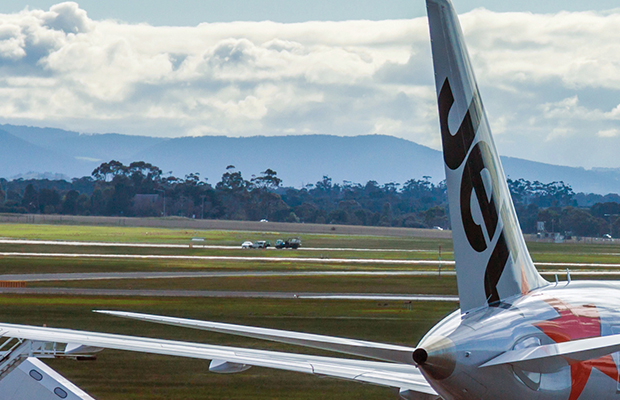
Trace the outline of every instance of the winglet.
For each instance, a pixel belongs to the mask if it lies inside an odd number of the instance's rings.
[[[502,167],[493,140],[456,12],[449,0],[427,0],[428,12],[439,112],[456,266],[457,278],[461,309],[464,313],[477,308],[496,305],[506,298],[527,293],[531,290],[548,284],[538,273],[530,257],[520,228]]]

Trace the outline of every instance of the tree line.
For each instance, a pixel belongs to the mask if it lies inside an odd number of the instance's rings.
[[[125,165],[113,159],[95,168],[90,176],[75,178],[70,182],[63,180],[31,179],[0,180],[0,212],[135,217],[177,216],[191,218],[292,222],[428,228],[449,228],[448,205],[445,182],[433,183],[428,176],[409,180],[403,184],[393,182],[381,184],[370,180],[364,184],[350,182],[334,183],[327,175],[316,183],[300,188],[284,187],[275,170],[268,169],[247,179],[232,165],[227,167],[219,182],[212,186],[196,172],[180,178],[164,173],[157,166],[141,161]],[[596,203],[587,208],[578,207],[572,187],[561,182],[544,183],[520,180],[507,180],[524,233],[535,233],[540,222],[544,222],[546,231],[569,232],[578,236],[600,236],[611,231],[620,233],[620,204],[615,202]]]

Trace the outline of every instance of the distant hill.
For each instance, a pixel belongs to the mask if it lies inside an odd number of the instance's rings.
[[[80,163],[72,157],[60,154],[44,146],[40,146],[12,135],[5,131],[0,129],[0,177],[11,177],[20,174],[25,174],[31,172],[59,172],[80,170]]]
[[[135,153],[149,147],[168,140],[160,138],[114,134],[114,133],[90,135],[50,128],[41,128],[7,125],[0,125],[0,129],[5,131],[21,139],[55,152],[79,160],[90,161],[98,165],[102,162],[109,161],[113,158],[127,160],[131,159]],[[90,170],[85,174],[89,175],[92,169],[89,163]],[[77,173],[81,176],[85,175]]]
[[[342,137],[322,135],[303,136],[233,138],[225,137],[201,137],[172,139],[137,154],[139,159],[156,160],[156,164],[165,171],[171,170],[183,173],[198,171],[213,183],[218,182],[226,166],[233,164],[248,179],[251,174],[258,174],[268,168],[274,169],[287,185],[298,187],[321,180],[324,175],[330,176],[334,182],[350,181],[364,183],[372,179],[380,183],[395,182],[403,183],[407,180],[428,175],[439,181],[443,179],[443,168],[437,151],[405,140],[387,136],[374,136]]]
[[[115,159],[125,163],[141,160],[157,165],[165,172],[172,171],[175,176],[182,177],[189,173],[198,172],[212,184],[218,182],[227,165],[234,165],[248,179],[268,168],[275,169],[285,185],[298,187],[321,180],[324,175],[330,176],[335,184],[346,180],[361,184],[373,179],[380,183],[396,182],[401,184],[412,178],[419,179],[429,175],[436,183],[444,178],[442,156],[440,152],[404,139],[380,135],[349,137],[322,135],[234,138],[219,136],[189,137],[171,139],[112,134],[87,135],[58,129],[0,125],[0,177],[8,178],[27,173],[56,173],[74,177],[89,175],[101,162]],[[589,170],[541,163],[510,157],[501,157],[507,177],[547,183],[561,180],[571,185],[576,192],[605,194],[620,193],[620,171],[612,169]]]

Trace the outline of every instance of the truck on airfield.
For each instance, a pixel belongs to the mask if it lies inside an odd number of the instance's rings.
[[[275,247],[278,249],[288,248],[297,249],[301,246],[301,240],[298,238],[291,238],[284,240],[278,239],[275,243]]]

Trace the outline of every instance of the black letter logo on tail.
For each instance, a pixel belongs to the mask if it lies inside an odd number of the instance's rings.
[[[500,209],[505,208],[500,193],[498,167],[491,148],[487,142],[480,140],[472,147],[482,116],[482,106],[476,91],[456,135],[451,135],[448,124],[449,114],[455,101],[448,79],[446,79],[439,94],[439,112],[445,163],[450,170],[455,170],[465,163],[461,179],[459,207],[464,231],[471,248],[479,253],[485,252],[496,235],[500,219]],[[515,225],[506,227],[505,224],[517,225],[501,214],[502,230],[487,262],[484,278],[484,288],[488,304],[497,304],[501,299],[497,287],[511,254],[514,244],[507,241],[506,229],[516,229]],[[475,200],[481,212],[483,222],[480,226],[475,222],[472,210],[472,197],[475,190]],[[483,170],[489,174],[490,186],[485,184]]]
[[[489,238],[494,237],[498,222],[498,213],[496,208],[494,191],[498,184],[497,174],[496,171],[487,169],[489,161],[492,159],[491,151],[486,142],[478,142],[474,147],[468,157],[462,176],[460,196],[461,215],[466,235],[471,246],[478,252],[483,252],[487,247],[481,226],[477,225],[473,219],[471,207],[471,192],[475,190],[477,202],[479,204]],[[491,194],[490,199],[485,188],[482,173],[486,169],[491,173]]]
[[[447,166],[453,170],[458,168],[462,163],[473,141],[481,119],[481,106],[476,94],[455,136],[450,133],[448,121],[450,111],[454,103],[454,97],[448,79],[446,79],[440,92],[438,101],[441,132],[444,151],[444,159]]]

